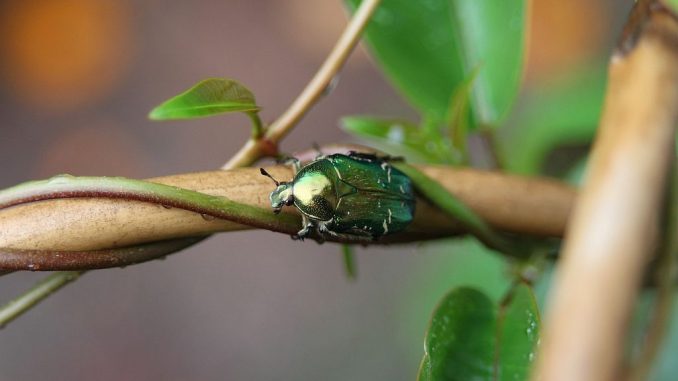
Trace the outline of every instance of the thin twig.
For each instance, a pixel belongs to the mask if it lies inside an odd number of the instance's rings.
[[[66,271],[64,272],[57,272],[47,277],[36,284],[28,291],[0,308],[0,327],[4,328],[7,324],[23,314],[35,305],[56,291],[79,278],[85,271]]]
[[[284,113],[269,126],[262,139],[248,141],[221,169],[230,169],[250,165],[261,157],[266,151],[270,151],[272,146],[277,148],[277,145],[305,115],[316,102],[320,99],[327,88],[346,62],[352,51],[359,41],[362,33],[371,16],[379,4],[381,0],[364,0],[353,16],[331,52],[315,75],[301,93]]]

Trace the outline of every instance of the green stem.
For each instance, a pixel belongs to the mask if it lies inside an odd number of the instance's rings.
[[[519,247],[497,233],[470,208],[436,181],[430,178],[425,174],[412,166],[402,163],[392,163],[395,167],[407,175],[413,182],[418,193],[423,196],[449,215],[462,224],[464,228],[486,245],[491,248],[514,257],[524,258],[532,254],[525,248]]]
[[[20,296],[0,308],[0,327],[4,328],[7,324],[20,316],[41,301],[56,291],[77,279],[86,272],[82,271],[68,271],[64,272],[57,272],[47,277],[36,284],[29,290]]]
[[[259,116],[258,112],[248,112],[247,114],[250,119],[252,123],[252,139],[257,140],[261,138],[264,134],[264,129],[263,124]]]
[[[343,243],[342,248],[342,252],[345,274],[349,280],[355,280],[357,277],[357,265],[355,259],[355,254],[352,246]]]
[[[139,180],[116,177],[75,177],[67,175],[60,175],[47,180],[33,181],[22,184],[0,191],[0,209],[31,202],[51,199],[93,197],[133,200],[147,202],[191,211],[205,215],[228,220],[247,225],[269,230],[291,234],[295,233],[300,225],[298,217],[293,215],[287,214],[274,215],[270,210],[236,202],[223,197],[210,195],[182,188]]]

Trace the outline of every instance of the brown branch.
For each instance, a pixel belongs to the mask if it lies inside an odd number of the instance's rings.
[[[108,249],[170,239],[207,235],[215,232],[241,230],[249,227],[218,219],[205,219],[199,214],[174,208],[168,209],[163,206],[135,201],[107,199],[61,199],[31,203],[0,210],[0,247],[34,250],[75,250],[79,251]],[[423,165],[422,170],[456,195],[496,229],[511,232],[539,236],[561,236],[576,193],[571,187],[553,180],[517,177],[493,172]],[[257,168],[244,168],[233,170],[195,173],[150,179],[155,182],[186,188],[264,208],[270,208],[268,196],[272,189],[270,180],[260,175]],[[405,233],[394,236],[397,241],[414,241],[461,233],[460,226],[425,201],[419,200],[415,220]],[[291,169],[282,166],[266,168],[276,178],[287,179],[292,176]],[[290,207],[284,211],[295,214],[294,208]]]
[[[206,237],[197,237],[169,240],[149,243],[136,246],[116,249],[77,251],[34,250],[18,249],[6,249],[0,248],[0,268],[2,272],[23,270],[36,271],[60,271],[87,270],[129,266],[153,260],[159,259],[193,245],[203,240]]]
[[[634,23],[627,30],[619,52],[612,58],[609,68],[609,81],[599,135],[596,139],[590,163],[588,179],[583,189],[569,226],[562,260],[551,297],[534,380],[618,380],[622,378],[622,362],[627,330],[639,287],[657,243],[659,217],[670,161],[673,157],[675,128],[678,116],[678,21],[651,1],[639,1],[634,10]]]

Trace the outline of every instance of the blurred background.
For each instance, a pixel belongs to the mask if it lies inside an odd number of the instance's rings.
[[[263,232],[245,232],[220,235],[164,260],[126,268],[91,272],[0,332],[0,380],[213,380],[413,380],[421,357],[427,320],[437,301],[454,285],[473,284],[498,299],[507,285],[505,262],[481,249],[471,240],[357,250],[359,276],[356,282],[346,280],[338,245],[293,242],[286,236]],[[222,1],[0,0],[0,188],[61,173],[77,175],[113,175],[142,178],[219,168],[249,136],[248,120],[236,115],[189,121],[154,123],[145,119],[149,109],[202,79],[215,76],[235,78],[253,90],[269,122],[288,106],[319,66],[345,25],[346,15],[340,0]],[[612,0],[535,0],[525,90],[516,108],[518,113],[531,107],[530,100],[562,79],[574,67],[600,73],[631,2],[622,7]],[[312,141],[320,144],[350,140],[338,127],[339,117],[352,114],[373,114],[414,118],[414,112],[399,98],[361,49],[351,58],[335,91],[314,109],[283,144],[285,152],[308,147]],[[24,290],[43,275],[27,273],[2,277],[0,291],[3,303]],[[572,147],[585,147],[594,126],[587,126],[586,133],[573,136]],[[557,154],[553,166],[523,171],[559,171]]]

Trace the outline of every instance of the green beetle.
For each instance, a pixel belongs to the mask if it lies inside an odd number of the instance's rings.
[[[413,219],[415,208],[415,198],[411,181],[405,174],[390,165],[387,160],[370,154],[352,152],[347,155],[337,154],[319,157],[301,168],[296,160],[294,180],[287,182],[278,182],[261,167],[261,173],[274,181],[277,187],[270,195],[271,205],[275,213],[279,213],[283,206],[294,205],[302,213],[303,227],[293,238],[302,240],[315,230],[323,237],[332,236],[339,237],[356,236],[375,240],[384,235],[394,233],[405,229]]]

